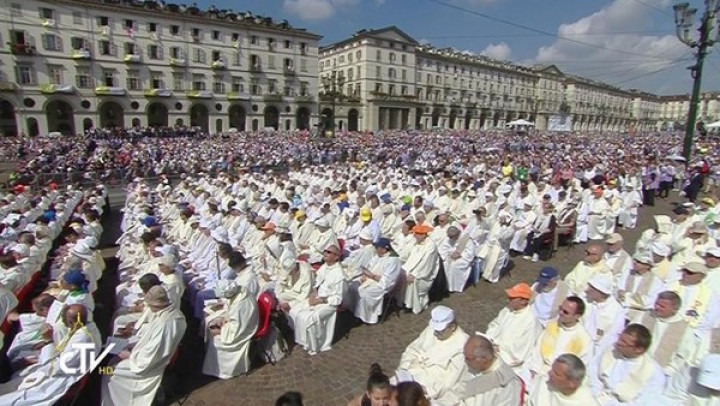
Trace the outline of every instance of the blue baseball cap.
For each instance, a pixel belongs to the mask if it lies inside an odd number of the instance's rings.
[[[374,244],[375,247],[380,247],[384,248],[388,250],[392,250],[391,241],[387,238],[379,238]]]
[[[545,267],[541,269],[537,281],[538,285],[547,285],[550,281],[558,276],[558,270],[552,267]]]
[[[386,193],[379,197],[385,203],[390,203],[392,200],[392,198],[390,194]]]
[[[411,206],[409,204],[406,204],[402,205],[400,210],[403,211],[409,211],[411,210]]]

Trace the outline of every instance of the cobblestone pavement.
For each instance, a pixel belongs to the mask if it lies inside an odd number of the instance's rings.
[[[387,372],[393,372],[404,349],[427,325],[431,311],[426,311],[421,314],[402,313],[398,316],[391,316],[382,324],[372,326],[362,325],[352,328],[347,338],[340,338],[331,351],[311,357],[301,349],[295,351],[287,358],[274,365],[264,365],[247,376],[225,381],[211,381],[200,377],[197,367],[183,380],[188,383],[186,390],[194,388],[184,404],[197,406],[206,405],[273,405],[275,399],[288,390],[302,391],[308,406],[341,406],[363,390],[370,364],[378,361]],[[510,274],[494,285],[484,282],[432,304],[431,308],[439,304],[450,306],[456,311],[459,324],[466,332],[482,331],[506,303],[504,289],[522,281],[532,282],[542,266],[549,264],[558,268],[563,275],[570,271],[583,256],[585,245],[577,245],[569,248],[561,246],[549,261],[534,264],[519,257],[513,259],[514,265]],[[642,208],[638,226],[635,230],[619,231],[625,236],[626,246],[631,250],[642,231],[653,226],[652,214],[668,213],[670,207],[669,202],[660,200],[655,207]],[[200,365],[189,360],[181,360],[183,366]],[[195,362],[201,362],[202,354],[195,352]]]

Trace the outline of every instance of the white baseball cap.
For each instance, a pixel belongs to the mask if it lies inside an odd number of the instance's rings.
[[[614,285],[613,280],[611,275],[607,273],[600,273],[593,276],[588,283],[594,288],[599,291],[603,293],[608,295],[612,294]]]
[[[429,325],[433,330],[437,331],[441,331],[447,328],[449,324],[453,322],[455,319],[454,311],[450,308],[446,306],[441,305],[434,308],[431,313],[431,319]]]

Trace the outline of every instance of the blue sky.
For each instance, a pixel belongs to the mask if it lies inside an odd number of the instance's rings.
[[[691,49],[680,43],[675,36],[672,4],[671,0],[264,0],[201,0],[196,3],[203,8],[210,5],[269,16],[279,20],[286,19],[293,25],[324,36],[321,45],[347,38],[356,30],[396,25],[419,41],[508,60],[523,64],[554,63],[563,71],[599,80],[625,88],[635,88],[659,94],[689,94],[692,83],[687,67],[695,63]],[[703,90],[720,90],[720,45],[708,58],[704,70]],[[690,4],[704,11],[704,0],[691,0]],[[485,18],[481,14],[518,25],[514,26]]]

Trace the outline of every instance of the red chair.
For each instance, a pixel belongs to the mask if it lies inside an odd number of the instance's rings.
[[[344,256],[345,250],[345,240],[343,239],[338,239],[338,247],[343,256]]]
[[[270,293],[264,292],[258,298],[258,309],[259,321],[257,331],[253,337],[253,341],[257,346],[270,333],[272,325],[271,320],[272,311],[278,306],[275,299]],[[266,360],[270,362],[270,364],[275,365],[274,357],[265,348],[261,349],[264,353]]]

